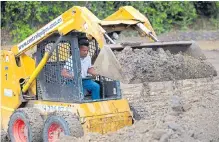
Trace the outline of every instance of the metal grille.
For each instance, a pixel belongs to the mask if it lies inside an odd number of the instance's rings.
[[[80,92],[78,88],[78,84],[76,79],[74,79],[78,76],[75,76],[75,75],[77,71],[74,54],[72,43],[72,41],[64,39],[60,42],[45,66],[41,72],[39,78],[39,82],[38,87],[39,85],[42,91],[39,91],[44,94],[42,95],[41,93],[43,100],[66,101],[66,100],[70,102],[75,102],[79,101],[80,96]],[[56,40],[55,41],[55,37],[54,40],[49,40],[45,41],[38,46],[37,51],[37,61],[40,61],[43,57],[44,54],[51,49],[54,44]],[[65,70],[65,72],[75,77],[70,78],[63,75],[64,70]]]
[[[54,51],[51,57],[48,61],[45,67],[44,73],[45,79],[46,82],[52,84],[60,84],[60,85],[64,83],[65,79],[62,75],[61,77],[61,72],[64,67],[68,69],[73,71],[73,60],[69,60],[71,59],[71,46],[69,42],[67,41],[62,41],[62,42],[58,44],[58,48]],[[45,50],[41,50],[41,51],[42,56],[45,52],[50,50],[54,43],[55,42],[50,42],[46,44],[45,45]]]
[[[78,37],[70,35],[63,38],[44,67],[37,79],[37,89],[38,89],[37,93],[39,98],[45,100],[55,101],[70,102],[83,102],[92,101],[90,97],[85,94],[81,94],[83,93],[81,73],[81,67],[79,51],[78,44]],[[121,98],[120,89],[119,84],[114,82],[110,79],[105,77],[97,77],[95,81],[99,83],[101,88],[101,100],[113,99],[117,99]],[[41,61],[45,53],[51,50],[54,44],[58,37],[54,36],[45,40],[38,45],[37,48],[36,58],[38,63]],[[89,44],[89,51],[88,55],[92,58],[92,64],[93,64],[100,50],[95,40],[91,40]],[[75,76],[71,79],[62,73],[66,72],[70,75]]]
[[[91,57],[92,63],[92,65],[95,61],[97,57],[100,50],[96,41],[97,40],[93,40],[89,42],[89,51],[88,55]]]

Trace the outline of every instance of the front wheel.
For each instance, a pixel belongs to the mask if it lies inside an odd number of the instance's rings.
[[[37,109],[31,108],[21,108],[19,109],[18,109],[11,115],[9,123],[8,131],[9,139],[13,142],[37,142],[42,141],[42,136],[43,120],[40,115],[40,113]]]
[[[84,132],[81,124],[77,116],[69,112],[59,112],[55,114],[54,114],[47,118],[47,119],[44,126],[43,131],[43,138],[44,142],[54,142],[58,140],[59,140],[60,136],[61,132],[62,133],[65,135],[73,136],[77,138],[80,137],[82,137],[84,134]]]

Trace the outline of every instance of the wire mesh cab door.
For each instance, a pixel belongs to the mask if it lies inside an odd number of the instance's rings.
[[[55,101],[68,102],[80,102],[83,98],[82,92],[81,69],[80,58],[78,44],[78,37],[73,34],[68,34],[68,35],[64,37],[58,45],[58,46],[53,53],[51,57],[46,64],[38,77],[37,86],[38,89],[37,92],[39,99]],[[59,36],[60,35],[53,35],[40,43],[37,47],[37,51],[36,56],[37,63],[39,63],[41,59],[42,59],[45,52],[51,48]],[[69,74],[70,74],[74,77],[70,78],[65,76],[63,76],[63,70],[67,70]]]

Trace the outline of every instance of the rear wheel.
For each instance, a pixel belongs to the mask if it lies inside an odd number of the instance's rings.
[[[45,123],[43,130],[43,138],[44,142],[53,142],[57,141],[60,137],[61,134],[77,137],[82,137],[84,134],[84,132],[81,124],[77,116],[69,112],[59,112],[49,117],[48,118]]]
[[[43,120],[40,115],[40,113],[37,109],[31,108],[20,108],[13,113],[10,118],[8,130],[9,139],[13,142],[37,142],[42,141],[42,136]]]

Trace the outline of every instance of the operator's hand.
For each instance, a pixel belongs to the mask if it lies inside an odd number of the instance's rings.
[[[69,79],[74,79],[74,75],[70,73],[65,69],[63,69],[61,73],[62,76]]]
[[[93,67],[92,67],[88,69],[88,73],[95,77],[99,75],[95,72],[95,71]]]
[[[63,76],[69,79],[74,79],[74,76],[69,74],[65,74],[67,75]]]
[[[98,75],[99,74],[95,73],[91,75],[94,77],[97,77]]]

